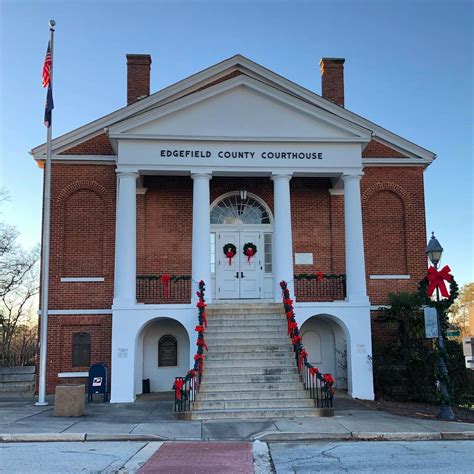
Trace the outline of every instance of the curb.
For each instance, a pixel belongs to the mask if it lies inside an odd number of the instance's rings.
[[[425,441],[448,440],[474,440],[474,430],[464,432],[369,432],[325,433],[307,433],[285,432],[266,433],[260,436],[253,437],[251,441],[258,440],[264,442],[325,441]],[[14,434],[8,433],[0,434],[0,443],[35,442],[66,442],[109,441],[184,441],[186,438],[167,438],[157,435],[135,434],[65,433],[22,433]],[[198,441],[208,442],[210,439],[192,439]],[[242,439],[242,441],[249,441],[249,439]],[[220,441],[229,441],[227,438]],[[211,441],[218,441],[217,438]]]

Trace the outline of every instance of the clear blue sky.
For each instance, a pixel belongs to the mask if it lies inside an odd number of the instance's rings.
[[[40,84],[41,70],[48,39],[48,21],[51,17],[57,21],[55,54],[54,119],[53,136],[58,136],[125,105],[126,97],[125,53],[150,53],[152,57],[152,88],[153,92],[233,55],[239,53],[320,94],[319,58],[325,56],[346,58],[345,71],[346,103],[347,108],[436,153],[438,158],[425,173],[427,231],[434,230],[445,249],[443,262],[450,265],[460,284],[473,280],[473,2],[469,0],[365,0],[207,1],[1,0],[1,182],[10,191],[11,201],[2,218],[19,227],[23,243],[29,247],[40,240],[42,174],[28,153],[31,148],[46,141],[43,120],[45,93]]]

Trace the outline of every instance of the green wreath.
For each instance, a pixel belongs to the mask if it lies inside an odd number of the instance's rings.
[[[232,263],[232,258],[236,255],[237,251],[237,249],[235,245],[231,243],[228,243],[224,245],[223,250],[224,254],[228,259],[229,265],[233,264]]]
[[[250,265],[250,260],[257,252],[257,248],[253,243],[249,242],[245,244],[243,248],[243,254],[247,256],[247,260]]]

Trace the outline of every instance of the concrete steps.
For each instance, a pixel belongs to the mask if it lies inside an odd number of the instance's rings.
[[[35,389],[35,366],[22,366],[20,367],[4,367],[0,368],[0,392],[4,393],[6,392],[11,393],[16,392],[18,393],[33,394]]]
[[[192,407],[192,411],[185,414],[187,418],[198,420],[241,419],[268,419],[286,417],[297,417],[320,416],[326,411],[316,408],[313,401],[304,387],[297,370],[294,354],[290,339],[287,335],[287,324],[282,305],[273,304],[208,305],[207,312],[208,326],[205,337],[209,350],[205,357],[203,378],[197,398]]]

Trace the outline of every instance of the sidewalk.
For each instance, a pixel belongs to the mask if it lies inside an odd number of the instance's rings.
[[[86,416],[78,418],[53,417],[53,403],[45,407],[34,406],[35,398],[4,398],[0,399],[0,442],[39,441],[115,441],[119,440],[150,441],[177,440],[181,441],[248,440],[276,441],[337,440],[428,440],[451,439],[474,439],[474,424],[450,422],[403,417],[372,409],[350,398],[338,397],[335,406],[335,416],[330,418],[303,418],[245,421],[176,421],[173,417],[173,401],[139,400],[135,403],[125,404],[86,404]]]

